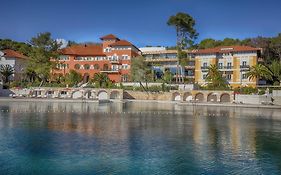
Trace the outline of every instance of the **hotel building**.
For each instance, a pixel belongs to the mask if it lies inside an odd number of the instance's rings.
[[[151,64],[153,68],[156,73],[156,78],[160,78],[164,73],[164,71],[169,70],[173,75],[175,79],[177,75],[179,77],[184,77],[184,79],[189,81],[190,82],[194,82],[195,74],[195,59],[194,54],[190,53],[187,55],[188,59],[187,65],[183,66],[180,65],[179,62],[177,55],[177,50],[168,50],[164,49],[161,47],[158,48],[156,47],[149,49],[150,47],[146,48],[140,48],[141,52],[142,50],[142,55],[145,59],[145,60]]]
[[[191,53],[195,54],[195,82],[201,85],[205,85],[208,83],[205,81],[208,71],[208,67],[212,64],[217,65],[220,71],[221,71],[231,87],[235,88],[236,87],[247,86],[256,87],[258,81],[255,79],[250,80],[246,75],[246,74],[252,66],[256,65],[260,57],[261,49],[251,47],[247,46],[226,46],[224,47],[219,47],[192,51]]]
[[[99,38],[102,40],[102,44],[98,45],[88,44],[90,45],[85,44],[81,45],[75,45],[65,48],[61,50],[61,54],[57,60],[52,60],[57,62],[57,69],[54,69],[52,73],[56,75],[66,75],[70,70],[74,70],[82,74],[84,83],[89,81],[95,74],[100,73],[106,73],[110,79],[114,82],[125,82],[130,81],[130,74],[131,60],[135,57],[139,56],[139,49],[131,43],[125,40],[121,40],[117,37],[111,34]]]
[[[169,69],[174,75],[175,78],[177,70],[180,70],[179,76],[189,80],[188,83],[193,82],[203,86],[208,84],[205,80],[208,72],[208,67],[212,64],[217,65],[219,69],[223,74],[223,76],[227,81],[231,87],[248,86],[256,87],[257,83],[257,80],[247,78],[246,73],[249,71],[250,67],[256,65],[261,53],[261,49],[251,47],[247,46],[224,46],[226,47],[221,47],[188,51],[186,49],[188,61],[184,67],[179,65],[179,61],[177,57],[177,50],[168,50],[146,49],[140,48],[140,50],[144,50],[142,53],[147,62],[151,63],[151,64],[158,75],[163,75],[164,70]]]

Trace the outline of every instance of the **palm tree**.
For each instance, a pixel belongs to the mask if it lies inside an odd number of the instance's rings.
[[[195,20],[188,14],[184,13],[178,13],[174,16],[171,16],[168,21],[167,24],[170,26],[174,26],[176,29],[177,42],[176,44],[178,52],[178,58],[179,60],[181,59],[180,57],[182,49],[183,49],[188,45],[192,45],[194,40],[197,38],[198,34],[194,28],[195,24]],[[179,63],[180,61],[178,61],[177,66],[176,78],[176,82],[178,81],[179,65]],[[183,81],[183,76],[182,78],[182,83]]]
[[[217,88],[223,88],[227,87],[227,85],[226,81],[223,77],[221,72],[219,70],[217,65],[215,64],[213,64],[209,66],[207,76],[206,74],[206,79],[208,82],[208,87],[210,87],[214,89]]]
[[[271,71],[272,75],[272,79],[274,84],[276,84],[276,82],[280,84],[281,87],[281,65],[278,61],[274,61],[271,63],[272,64],[268,66],[268,69]]]
[[[4,83],[8,83],[9,81],[9,77],[14,74],[14,68],[12,66],[8,65],[0,65],[0,73],[2,77]]]
[[[108,75],[103,73],[99,73],[95,74],[93,78],[93,82],[98,83],[99,87],[106,87],[108,83],[110,80],[108,77]]]
[[[250,80],[254,79],[258,80],[262,78],[263,78],[267,80],[272,80],[272,72],[265,66],[261,64],[257,64],[257,65],[251,67],[249,71],[249,72],[246,73],[246,75]]]

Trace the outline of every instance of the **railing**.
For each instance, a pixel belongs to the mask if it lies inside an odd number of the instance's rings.
[[[104,69],[102,70],[101,71],[101,72],[110,73],[115,73],[119,72],[119,69]]]
[[[119,59],[113,59],[109,60],[110,62],[111,63],[119,63]]]
[[[209,66],[201,66],[201,69],[204,70],[209,69]]]
[[[173,61],[171,62],[178,61],[178,59],[176,58],[146,58],[145,61],[150,62],[155,62],[159,61],[159,62],[163,61],[161,62],[169,61]]]
[[[249,69],[250,67],[250,65],[240,65],[240,68],[243,69]]]
[[[222,66],[224,67],[219,67],[219,69],[233,69],[233,66]]]

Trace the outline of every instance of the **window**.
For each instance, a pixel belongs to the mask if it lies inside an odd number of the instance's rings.
[[[231,69],[232,68],[232,64],[233,63],[229,62],[227,64],[227,69]]]
[[[207,68],[207,63],[203,63],[203,67],[206,68]]]
[[[90,65],[89,64],[85,64],[84,67],[85,70],[89,70],[90,69]]]
[[[128,55],[123,55],[122,58],[124,60],[128,60]]]
[[[203,79],[205,80],[207,78],[207,74],[203,74]]]
[[[69,68],[69,65],[68,64],[64,64],[60,63],[56,65],[56,68],[61,69],[65,69]]]
[[[111,48],[105,48],[105,52],[111,52]]]
[[[242,74],[242,79],[247,79],[248,78],[246,74]]]
[[[129,76],[127,74],[123,74],[125,75],[122,75],[122,82],[128,82],[129,80]]]
[[[65,60],[65,61],[69,60],[69,57],[64,55],[60,55],[62,56],[59,56],[58,60]]]
[[[122,64],[122,69],[128,69],[129,68],[128,64]]]
[[[231,80],[232,79],[232,75],[231,74],[227,74],[226,77],[227,80]]]
[[[97,64],[95,64],[94,67],[95,70],[98,70],[99,69],[99,65]]]
[[[107,71],[105,70],[109,70],[109,68],[108,64],[104,64],[103,69],[103,70]]]
[[[75,64],[74,68],[76,69],[80,69],[80,64]]]
[[[218,65],[219,69],[222,69],[223,67],[223,63],[219,63]]]
[[[244,60],[242,63],[243,66],[246,66],[247,64],[246,60],[245,62]]]

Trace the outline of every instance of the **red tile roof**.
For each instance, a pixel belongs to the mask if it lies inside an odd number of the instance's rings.
[[[115,42],[109,45],[112,47],[117,46],[132,46],[138,50],[139,50],[137,47],[128,41],[126,40],[122,40]]]
[[[9,49],[6,49],[2,51],[4,53],[4,57],[11,58],[17,58],[24,59],[28,59],[28,57],[24,55],[23,54],[13,50]]]
[[[118,38],[114,35],[113,34],[109,34],[109,35],[104,36],[100,38],[101,40],[108,39],[115,39],[119,40],[119,38]]]
[[[110,46],[133,46],[133,44],[125,40],[122,40],[118,41],[114,43],[110,44]]]
[[[75,46],[68,47],[61,50],[61,53],[66,55],[70,55],[85,56],[105,56],[104,52],[103,54],[103,49],[101,45],[73,45]]]
[[[194,50],[193,53],[203,54],[214,53],[228,53],[233,52],[250,51],[256,51],[261,50],[260,48],[256,48],[248,46],[223,46],[219,47],[206,49]]]

